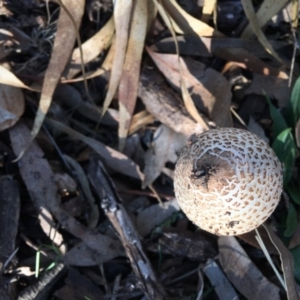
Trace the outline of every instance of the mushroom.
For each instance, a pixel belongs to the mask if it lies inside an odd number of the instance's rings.
[[[232,128],[221,128],[207,131],[199,135],[192,135],[188,141],[188,145],[184,147],[176,164],[174,182],[175,194],[180,206],[189,219],[202,229],[217,235],[239,235],[250,231],[261,225],[272,213],[279,202],[283,188],[282,166],[277,157],[269,145],[252,133],[245,130]]]

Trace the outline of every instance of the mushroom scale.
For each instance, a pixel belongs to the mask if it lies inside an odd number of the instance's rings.
[[[183,149],[177,162],[175,169],[174,184],[175,194],[180,206],[189,219],[202,229],[217,235],[239,235],[250,231],[261,225],[273,212],[280,200],[283,184],[282,165],[269,145],[255,135],[245,130],[232,128],[221,128],[207,131],[199,135],[192,135],[188,141],[188,145]]]

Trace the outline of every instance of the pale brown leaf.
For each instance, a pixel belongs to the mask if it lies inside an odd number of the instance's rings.
[[[209,68],[205,69],[205,65],[199,62],[189,58],[180,58],[181,64],[181,73],[178,66],[177,56],[172,54],[162,54],[150,51],[148,51],[155,63],[166,78],[169,81],[179,90],[181,85],[181,75],[192,98],[196,106],[209,115],[218,126],[227,127],[233,126],[230,113],[231,97],[231,87],[229,82],[221,74],[214,70]]]
[[[225,36],[219,32],[205,23],[193,17],[183,10],[178,4],[175,0],[162,0],[161,2],[163,7],[171,17],[174,21],[177,26],[173,26],[176,32],[179,33],[191,34],[195,34],[199,36]],[[180,30],[177,29],[180,28]]]
[[[282,10],[282,9],[286,4],[289,0],[264,0],[261,4],[257,12],[256,13],[256,18],[260,27],[262,27],[275,15]],[[241,36],[243,38],[250,38],[253,33],[253,31],[250,22],[244,30]]]
[[[227,276],[232,283],[241,294],[248,299],[255,300],[268,299],[279,300],[279,288],[272,283],[268,281],[250,259],[247,254],[237,241],[235,237],[231,236],[226,236],[222,237],[219,237],[218,244],[219,246],[220,262]]]
[[[125,140],[127,136],[135,106],[137,97],[139,81],[140,67],[147,27],[147,18],[148,14],[147,7],[147,0],[140,0],[136,2],[132,18],[126,55],[119,87],[119,111],[120,115],[119,122],[119,129],[118,133],[119,139],[119,150],[123,151]]]
[[[20,88],[2,84],[0,84],[0,131],[2,131],[13,126],[17,122],[24,112],[25,105],[24,101],[24,97],[22,92]]]
[[[283,63],[282,59],[281,59],[275,51],[270,43],[267,39],[260,27],[260,25],[255,13],[255,11],[252,2],[251,2],[247,0],[241,0],[241,2],[243,6],[244,11],[249,21],[249,23],[253,31],[262,45],[263,45],[267,52],[268,52],[274,57],[281,63]]]
[[[112,16],[107,23],[94,35],[92,37],[82,44],[83,59],[83,63],[86,64],[96,58],[102,51],[107,49],[112,41],[113,36],[114,32],[114,21]],[[73,78],[76,75],[81,71],[81,65],[82,63],[80,53],[80,48],[75,48],[72,54],[71,60],[69,65],[64,72],[64,76],[69,79]]]
[[[270,227],[264,224],[264,228],[265,228],[268,234],[270,239],[273,243],[274,245],[277,249],[281,259],[282,270],[284,274],[284,276],[287,292],[287,296],[289,300],[299,299],[298,293],[297,290],[297,285],[294,276],[294,262],[293,257],[291,253],[283,243],[279,237],[275,234]]]
[[[104,115],[112,100],[115,94],[121,78],[125,59],[126,49],[128,41],[130,20],[131,16],[132,8],[132,0],[120,0],[115,2],[114,12],[115,32],[115,51],[111,71],[107,93],[104,102],[103,107],[103,111],[102,115]]]

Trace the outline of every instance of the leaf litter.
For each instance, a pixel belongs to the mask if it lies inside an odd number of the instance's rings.
[[[209,1],[181,4],[173,0],[149,1],[79,1],[26,1],[21,5],[16,2],[1,4],[0,64],[0,191],[0,209],[5,213],[0,228],[0,259],[0,299],[107,299],[201,299],[278,299],[284,295],[289,299],[298,299],[299,267],[299,189],[298,184],[299,106],[297,82],[292,92],[288,82],[296,83],[299,66],[297,51],[293,65],[292,49],[296,49],[292,29],[297,20],[288,18],[272,21],[285,10],[286,1],[264,1],[260,4],[241,2],[239,10],[234,11],[233,18],[240,21],[221,26],[227,17],[223,2]],[[256,239],[254,232],[238,237],[216,237],[206,233],[189,222],[179,208],[173,189],[173,172],[177,157],[190,135],[216,127],[246,127],[272,144],[277,152],[284,132],[279,132],[285,118],[290,140],[294,140],[293,157],[279,155],[288,169],[284,199],[268,222],[268,231],[259,230],[265,249]],[[284,281],[283,287],[270,266],[275,265]],[[295,17],[295,4],[289,11]]]

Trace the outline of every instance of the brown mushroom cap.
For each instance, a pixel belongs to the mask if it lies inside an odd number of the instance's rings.
[[[250,231],[258,227],[272,214],[280,199],[283,184],[282,171],[282,166],[277,157],[269,145],[255,135],[245,130],[232,128],[221,128],[207,131],[199,135],[194,135],[189,139],[188,144],[183,150],[176,164],[174,182],[175,194],[180,206],[190,220],[202,229],[218,235],[239,235]]]

